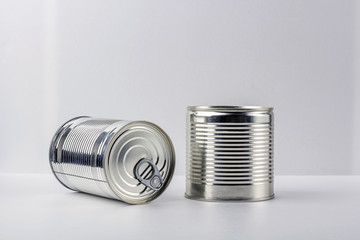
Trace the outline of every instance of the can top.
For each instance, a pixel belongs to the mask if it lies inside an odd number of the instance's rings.
[[[188,106],[188,113],[190,121],[196,122],[200,124],[204,123],[219,124],[219,123],[224,124],[245,124],[262,123],[266,123],[273,122],[273,107],[253,106]]]
[[[160,195],[168,185],[173,175],[175,163],[175,152],[171,140],[163,130],[156,125],[149,122],[141,121],[135,121],[122,126],[111,139],[105,154],[105,173],[110,186],[113,191],[119,198],[128,203],[135,204],[140,204],[151,201]]]
[[[187,110],[188,109],[190,111],[204,111],[209,112],[207,111],[222,112],[241,112],[260,111],[264,111],[268,112],[273,110],[273,108],[272,107],[258,106],[188,106]]]

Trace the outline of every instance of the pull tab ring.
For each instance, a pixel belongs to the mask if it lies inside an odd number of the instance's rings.
[[[154,190],[159,190],[163,184],[162,177],[161,179],[160,173],[157,167],[153,161],[151,159],[143,158],[136,164],[135,169],[135,175],[138,180],[143,184],[148,187]],[[145,163],[148,163],[152,168],[153,173],[149,180],[142,178],[139,171],[140,170],[140,166]]]

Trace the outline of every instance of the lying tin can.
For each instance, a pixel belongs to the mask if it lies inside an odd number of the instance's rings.
[[[167,187],[173,175],[175,162],[175,154],[171,140],[163,130],[154,124],[143,121],[132,121],[101,119],[88,117],[79,117],[71,120],[63,125],[56,133],[51,142],[49,157],[51,169],[58,180],[66,187],[73,190],[120,200],[132,204],[140,204],[148,202],[159,196]]]
[[[234,200],[257,201],[270,199],[274,197],[273,188],[273,115],[272,108],[265,107],[231,106],[194,106],[188,107],[187,120],[187,156],[186,179],[186,191],[185,196],[192,199],[213,201],[220,200]]]

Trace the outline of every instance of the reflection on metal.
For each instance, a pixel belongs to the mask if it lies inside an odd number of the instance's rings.
[[[200,106],[196,107],[188,107],[187,122],[187,156],[186,179],[186,197],[193,199],[213,201],[220,200],[233,200],[256,201],[270,199],[274,197],[273,188],[273,116],[272,108],[265,107],[211,106]]]
[[[153,200],[163,192],[168,185],[174,172],[175,158],[174,149],[170,139],[163,130],[154,124],[143,121],[129,121],[102,119],[87,117],[80,117],[71,120],[63,125],[56,133],[51,143],[50,150],[50,165],[57,179],[65,186],[73,190],[120,200],[133,204],[140,204]],[[147,176],[152,176],[149,184]],[[148,165],[138,164],[145,161]]]

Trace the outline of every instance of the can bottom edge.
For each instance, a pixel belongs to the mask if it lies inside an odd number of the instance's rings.
[[[269,200],[273,199],[275,196],[275,194],[272,195],[268,197],[258,198],[252,199],[244,198],[238,197],[240,198],[223,199],[219,198],[210,198],[198,197],[190,196],[185,193],[185,195],[184,193],[185,198],[192,200],[210,202],[257,202]]]

